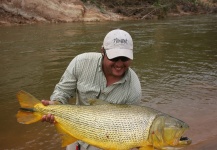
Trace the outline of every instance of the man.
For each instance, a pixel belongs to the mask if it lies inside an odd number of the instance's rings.
[[[133,42],[130,34],[123,30],[117,29],[111,31],[105,36],[101,50],[101,53],[87,53],[81,54],[75,57],[71,62],[64,73],[59,83],[57,84],[53,93],[51,96],[51,101],[45,100],[41,100],[44,105],[56,104],[59,103],[63,104],[67,104],[69,99],[76,96],[76,105],[89,105],[88,99],[100,99],[106,101],[110,103],[121,104],[134,104],[139,102],[141,98],[141,86],[138,78],[135,72],[129,67],[133,58]],[[81,141],[77,141],[81,145],[81,149],[94,150],[99,149]],[[52,114],[47,115],[43,116],[42,121],[53,123],[55,120]],[[67,146],[67,150],[74,150],[77,143]]]

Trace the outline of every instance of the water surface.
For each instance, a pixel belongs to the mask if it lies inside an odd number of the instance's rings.
[[[0,149],[20,149],[24,150],[31,149],[60,149],[60,139],[53,126],[47,123],[37,123],[29,125],[24,125],[17,123],[15,115],[20,107],[15,96],[19,90],[25,90],[40,99],[48,99],[54,88],[70,61],[78,54],[85,52],[99,52],[105,35],[112,29],[119,28],[126,30],[132,35],[134,42],[134,58],[132,66],[140,78],[142,89],[142,99],[145,104],[181,119],[188,123],[191,129],[185,134],[193,139],[193,145],[213,138],[217,139],[217,103],[216,99],[217,95],[217,15],[208,15],[204,16],[197,16],[174,18],[169,18],[165,20],[149,21],[129,21],[94,23],[76,23],[54,24],[45,24],[3,27],[0,28],[0,89],[1,93],[0,102]]]

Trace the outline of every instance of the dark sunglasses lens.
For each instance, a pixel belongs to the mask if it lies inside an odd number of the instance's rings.
[[[121,57],[121,61],[123,61],[124,62],[129,60],[129,58],[125,57]]]
[[[109,60],[115,62],[116,62],[120,60],[123,62],[125,62],[129,60],[129,58],[125,57],[117,57]]]
[[[116,62],[120,59],[118,57],[116,58],[110,59],[110,61],[115,62]]]

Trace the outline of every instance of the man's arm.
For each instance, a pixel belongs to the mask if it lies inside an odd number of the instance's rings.
[[[55,87],[55,89],[52,95],[51,96],[50,100],[41,100],[42,104],[46,106],[50,105],[61,104],[67,104],[69,99],[73,96],[75,95],[76,86],[77,84],[77,80],[75,76],[76,66],[76,58],[71,61],[71,62],[64,73],[59,82]],[[42,122],[46,121],[47,122],[51,123],[55,123],[55,119],[53,115],[51,114],[47,114],[42,117]]]
[[[76,66],[77,62],[77,57],[75,57],[71,62],[65,71],[58,84],[56,84],[54,91],[51,96],[50,99],[53,101],[58,101],[62,103],[63,104],[67,104],[69,99],[75,96],[76,95],[77,81],[77,73],[78,71]]]

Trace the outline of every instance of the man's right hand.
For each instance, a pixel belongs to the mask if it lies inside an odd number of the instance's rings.
[[[54,115],[50,114],[46,114],[48,115],[43,115],[42,118],[42,122],[48,122],[52,124],[56,123],[55,122],[55,120]],[[41,102],[44,106],[53,105],[56,103],[54,101],[46,100],[41,100]]]

